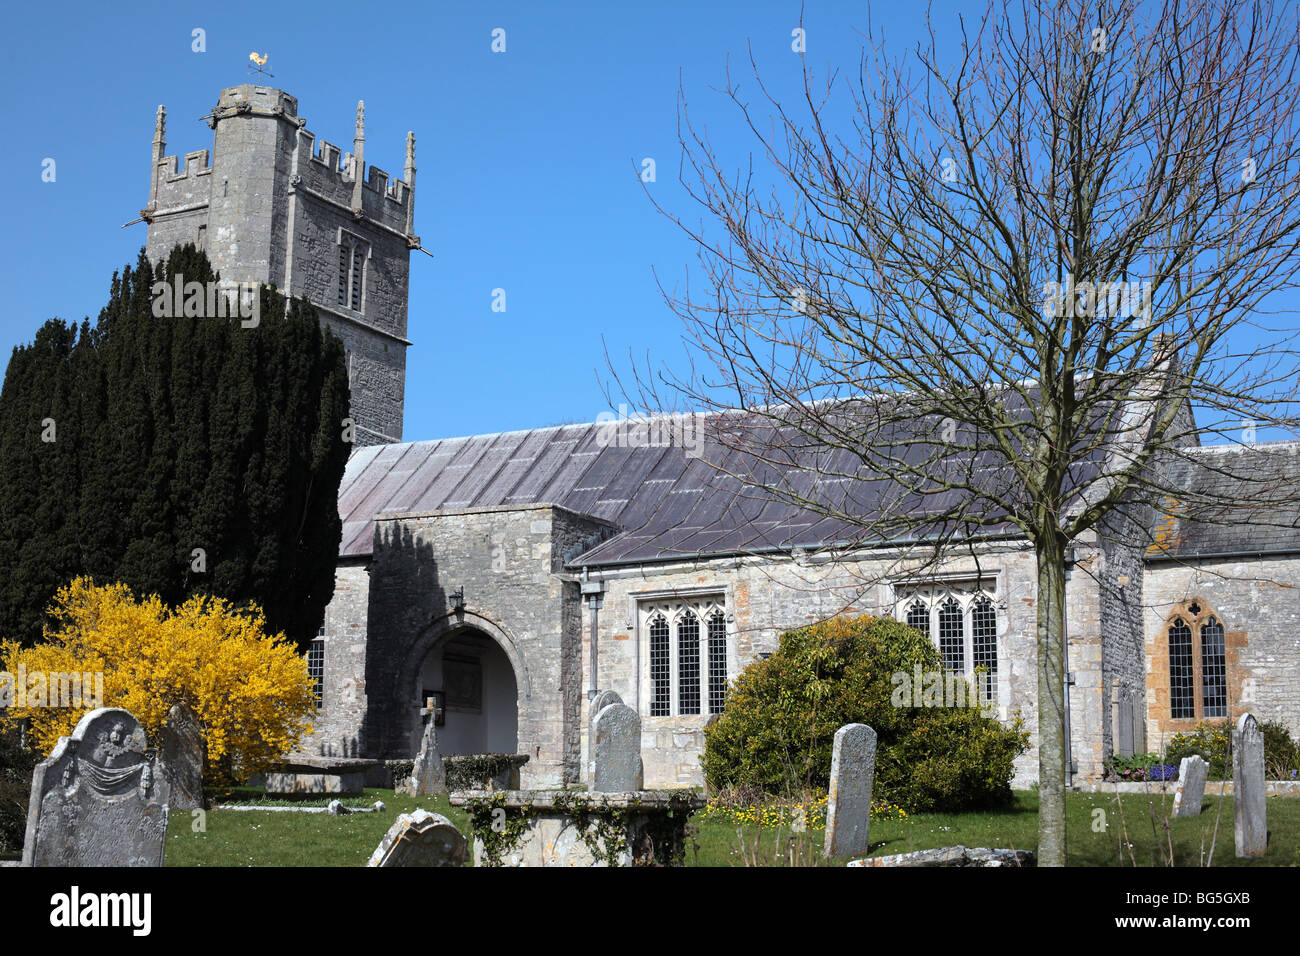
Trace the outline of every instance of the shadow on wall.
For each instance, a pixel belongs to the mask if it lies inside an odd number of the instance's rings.
[[[403,669],[411,644],[430,622],[448,612],[448,594],[440,581],[433,546],[420,540],[399,522],[379,519],[376,524],[371,564],[367,618],[367,646],[365,672],[366,706],[359,733],[360,756],[394,759],[408,758],[411,709],[415,702],[410,699]]]
[[[359,757],[361,754],[357,736],[350,737],[341,737],[336,743],[320,742],[317,747],[317,756],[340,757]]]

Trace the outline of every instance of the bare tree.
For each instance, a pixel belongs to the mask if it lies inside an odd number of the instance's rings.
[[[1196,502],[1177,465],[1205,435],[1265,427],[1296,434],[1296,334],[1274,311],[1300,268],[1300,152],[1297,17],[1289,4],[1110,0],[994,2],[974,23],[961,18],[957,53],[948,56],[934,31],[904,61],[892,61],[870,37],[855,79],[815,78],[805,62],[802,102],[787,110],[753,69],[757,106],[729,79],[726,91],[759,144],[760,163],[731,170],[683,112],[683,183],[706,214],[700,227],[667,212],[699,245],[704,291],[665,294],[685,323],[693,364],[689,371],[640,370],[631,389],[642,408],[686,404],[713,412],[711,438],[735,452],[713,463],[761,495],[776,496],[859,530],[850,546],[907,541],[938,559],[989,535],[1014,534],[1031,543],[1037,559],[1039,850],[1042,865],[1065,863],[1064,637],[1067,554],[1075,542],[1111,535],[1157,546],[1141,508],[1210,520],[1216,508],[1242,521],[1240,492]],[[1284,476],[1252,490],[1253,504],[1296,499]]]

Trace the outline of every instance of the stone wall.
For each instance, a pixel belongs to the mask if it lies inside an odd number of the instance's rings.
[[[1146,567],[1144,623],[1149,749],[1159,751],[1173,733],[1193,728],[1195,720],[1169,718],[1168,622],[1173,612],[1197,600],[1204,616],[1215,614],[1225,629],[1230,720],[1249,710],[1261,721],[1281,721],[1295,734],[1300,734],[1300,587],[1300,557],[1245,556],[1180,562],[1151,560]]]
[[[313,724],[313,732],[300,747],[301,751],[326,756],[354,757],[371,754],[372,750],[360,736],[366,706],[367,618],[368,613],[370,574],[367,560],[342,559],[336,568],[334,595],[326,610],[323,639],[324,647],[323,705],[318,709]]]
[[[364,674],[359,687],[354,672],[359,659],[327,652],[326,700],[315,745],[328,745],[333,739],[358,740],[365,755],[387,758],[412,757],[417,747],[419,696],[417,676],[428,653],[448,638],[468,630],[496,640],[513,664],[518,692],[518,751],[530,757],[522,772],[523,786],[557,786],[578,782],[581,708],[581,599],[575,575],[562,571],[564,547],[573,540],[600,534],[605,523],[546,505],[447,511],[380,518],[366,588],[361,585],[362,564],[341,564],[335,596],[326,615],[327,636],[335,629],[350,636],[364,633]],[[452,593],[463,588],[464,606],[458,610]]]
[[[699,786],[707,707],[698,715],[650,716],[649,636],[644,633],[643,605],[683,596],[726,609],[728,636],[727,678],[775,650],[780,632],[840,614],[894,613],[897,600],[912,584],[890,560],[833,563],[816,557],[774,560],[752,557],[588,570],[588,580],[564,564],[565,556],[611,532],[608,523],[543,504],[381,517],[373,558],[341,563],[326,620],[326,697],[310,747],[317,752],[385,758],[411,757],[417,746],[419,695],[416,676],[430,651],[466,628],[495,640],[511,660],[518,687],[518,751],[531,757],[523,773],[526,787],[587,782],[589,689],[614,690],[641,715],[646,787]],[[1084,546],[1066,582],[1070,668],[1076,679],[1070,694],[1075,782],[1099,779],[1109,747],[1109,682],[1134,666],[1119,659],[1133,642],[1122,630],[1130,615],[1121,603],[1133,589],[1102,598],[1097,581],[1131,566],[1131,556]],[[960,588],[978,575],[992,583],[998,610],[998,715],[1004,722],[1022,716],[1033,745],[1016,763],[1015,787],[1037,780],[1037,586],[1034,554],[1021,546],[1003,546],[949,562],[927,577]],[[598,598],[597,673],[591,674],[592,613],[583,591]],[[456,610],[452,593],[464,588],[464,608]]]
[[[733,679],[745,666],[775,651],[781,631],[841,614],[894,613],[894,584],[875,581],[896,568],[888,561],[835,564],[754,558],[732,558],[601,571],[605,587],[597,644],[599,670],[594,683],[602,690],[613,690],[641,714],[646,787],[701,785],[700,759],[707,716],[649,716],[648,647],[639,606],[675,589],[685,595],[715,592],[725,599],[731,648],[728,676]],[[1037,779],[1037,733],[1036,564],[1032,551],[1016,549],[983,554],[978,569],[971,559],[954,560],[940,568],[940,579],[970,578],[977,572],[995,579],[998,610],[999,716],[1006,722],[1018,711],[1035,745],[1017,761],[1015,786],[1025,786]],[[1071,668],[1078,682],[1070,694],[1076,757],[1082,775],[1100,775],[1102,746],[1102,685],[1100,617],[1094,577],[1075,571],[1067,584]],[[587,762],[589,713],[583,700],[583,766]],[[590,624],[584,627],[584,667],[590,659]]]

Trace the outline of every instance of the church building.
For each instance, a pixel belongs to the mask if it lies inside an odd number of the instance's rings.
[[[343,530],[333,599],[308,658],[321,702],[307,750],[334,755],[409,759],[418,747],[424,721],[435,720],[443,753],[526,753],[523,786],[588,784],[590,705],[598,691],[613,691],[640,713],[646,787],[699,786],[705,725],[725,707],[727,685],[748,665],[774,652],[782,631],[840,614],[873,613],[903,620],[932,637],[948,671],[972,678],[984,705],[1005,722],[1019,714],[1034,740],[1037,728],[1036,571],[1033,547],[1012,535],[989,538],[921,576],[896,574],[898,547],[842,547],[853,536],[845,524],[760,496],[718,470],[699,416],[581,424],[439,440],[402,441],[409,253],[421,245],[414,233],[414,137],[408,136],[403,179],[364,166],[363,109],[358,107],[353,152],[346,155],[306,131],[294,98],[276,89],[243,85],[223,91],[211,116],[214,150],[166,158],[160,109],[148,209],[150,257],[161,258],[176,242],[198,241],[226,280],[269,282],[310,299],[348,348],[358,441],[338,494]],[[1245,712],[1300,728],[1300,514],[1275,514],[1262,524],[1198,524],[1154,514],[1150,548],[1093,538],[1075,543],[1067,584],[1069,758],[1073,785],[1100,781],[1108,756],[1158,750],[1171,734]],[[1300,486],[1300,442],[1190,449],[1169,477],[1186,488],[1233,492],[1241,476],[1262,470]],[[1016,787],[1036,780],[1037,750],[1017,760]]]

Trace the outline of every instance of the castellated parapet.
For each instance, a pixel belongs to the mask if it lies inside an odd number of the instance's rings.
[[[296,98],[278,89],[248,84],[223,90],[207,121],[214,132],[213,148],[186,153],[183,162],[165,154],[165,108],[159,107],[155,126],[149,203],[140,215],[148,224],[147,253],[152,262],[165,257],[177,243],[193,242],[205,251],[224,280],[268,283],[295,296],[304,295],[318,308],[322,322],[343,340],[347,355],[357,447],[402,439],[410,251],[422,247],[414,231],[414,134],[407,135],[405,163],[401,179],[365,162],[364,102],[357,105],[352,151],[342,155],[339,147],[306,130]]]

